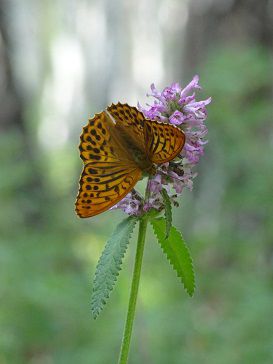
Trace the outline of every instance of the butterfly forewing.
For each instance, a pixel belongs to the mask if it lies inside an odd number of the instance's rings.
[[[146,149],[150,159],[153,163],[158,164],[165,163],[175,158],[181,151],[184,145],[185,141],[185,134],[181,130],[174,126],[170,124],[162,123],[152,120],[147,120],[145,124],[144,132]]]
[[[113,104],[107,108],[107,109],[115,119],[117,123],[117,127],[122,129],[131,137],[138,148],[140,150],[144,153],[146,151],[145,147],[144,134],[144,125],[146,120],[142,112],[138,111],[136,107],[132,107],[127,104],[118,103],[117,105]]]
[[[124,147],[122,141],[118,140],[118,136],[115,130],[115,126],[112,120],[103,112],[95,115],[94,118],[90,119],[87,126],[83,128],[83,132],[81,136],[81,140],[79,148],[80,150],[80,155],[84,162],[85,163],[90,163],[98,161],[101,161],[105,163],[110,162],[118,161],[122,160],[130,162],[131,157]]]

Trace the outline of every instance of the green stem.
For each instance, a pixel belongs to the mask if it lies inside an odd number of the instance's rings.
[[[120,355],[119,360],[119,364],[125,364],[127,363],[130,345],[132,330],[135,315],[135,311],[137,298],[139,283],[143,256],[145,239],[148,221],[148,218],[144,216],[144,217],[140,219],[138,239],[136,252],[134,269],[129,301],[127,316],[124,331],[121,347]]]

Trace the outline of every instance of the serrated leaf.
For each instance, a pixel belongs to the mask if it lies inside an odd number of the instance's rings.
[[[181,234],[173,225],[170,229],[170,233],[168,238],[165,238],[166,234],[166,224],[164,218],[158,218],[150,221],[152,225],[154,232],[163,251],[167,257],[174,269],[177,273],[178,277],[180,277],[185,289],[191,297],[193,295],[195,287],[195,281],[192,260],[188,247],[183,239]]]
[[[149,219],[153,219],[157,217],[159,217],[160,214],[162,214],[162,211],[158,211],[157,209],[153,208],[152,208],[145,213],[145,217],[149,220]]]
[[[172,207],[170,198],[166,190],[163,188],[161,192],[161,193],[163,197],[165,212],[166,231],[165,239],[166,237],[166,240],[169,236],[170,231],[172,224]]]
[[[123,258],[127,249],[128,243],[138,218],[134,217],[128,217],[119,224],[107,242],[97,265],[93,283],[93,290],[91,300],[91,309],[94,318],[97,318],[106,303],[118,277],[121,267]]]

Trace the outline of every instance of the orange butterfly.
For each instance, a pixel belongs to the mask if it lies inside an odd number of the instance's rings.
[[[109,106],[105,111],[95,115],[83,129],[79,149],[84,165],[80,181],[80,187],[76,202],[76,212],[78,216],[84,218],[94,216],[107,210],[116,204],[132,190],[135,185],[143,176],[156,173],[154,164],[161,164],[172,160],[179,154],[185,144],[185,135],[180,129],[172,125],[146,119],[138,109],[127,104],[119,104]]]

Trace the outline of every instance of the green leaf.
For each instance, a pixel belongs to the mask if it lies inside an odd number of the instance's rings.
[[[195,287],[195,281],[192,260],[190,253],[186,244],[183,239],[181,234],[173,225],[170,229],[170,233],[168,238],[165,238],[166,234],[166,224],[164,218],[158,218],[150,221],[153,227],[154,232],[163,250],[174,269],[177,273],[178,277],[180,277],[185,289],[191,297],[193,295]]]
[[[160,216],[161,213],[162,215],[162,211],[158,211],[158,210],[154,208],[150,208],[152,209],[148,210],[148,212],[146,212],[144,216],[147,218],[149,219],[147,220],[153,219]]]
[[[132,233],[138,219],[135,217],[128,217],[119,224],[105,246],[96,268],[93,285],[93,290],[91,300],[91,308],[93,316],[96,319],[102,310],[113,288],[121,269],[122,261],[124,256]]]
[[[163,198],[165,210],[165,215],[166,229],[166,233],[165,238],[167,239],[169,236],[170,231],[172,224],[172,207],[170,198],[166,190],[163,188],[161,192]]]

